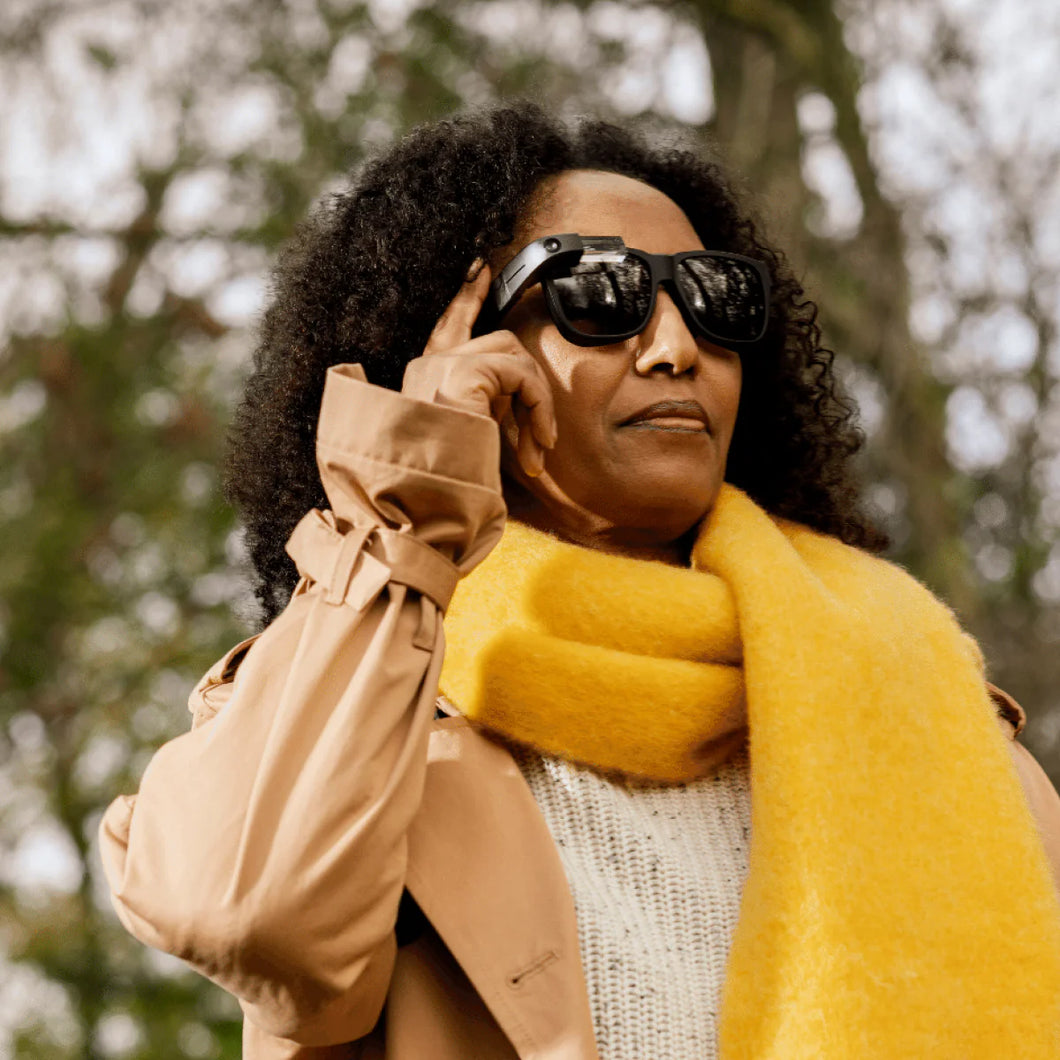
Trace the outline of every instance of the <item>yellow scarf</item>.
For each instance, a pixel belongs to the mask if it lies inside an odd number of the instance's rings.
[[[947,608],[900,568],[803,527],[774,519],[727,485],[694,545],[691,571],[582,549],[510,521],[495,551],[460,584],[447,614],[442,690],[472,721],[498,734],[597,768],[676,782],[703,775],[728,756],[750,728],[752,823],[750,870],[728,963],[720,1032],[722,1060],[1056,1060],[1060,1055],[1060,908],[1042,846],[986,692],[978,650]]]

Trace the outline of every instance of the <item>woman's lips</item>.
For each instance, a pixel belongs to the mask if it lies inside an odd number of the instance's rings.
[[[680,431],[694,433],[707,433],[706,424],[699,420],[686,417],[674,417],[670,416],[645,419],[627,424],[623,426],[639,429],[669,431]]]
[[[619,426],[664,431],[679,431],[693,433],[708,433],[710,428],[709,419],[705,410],[698,402],[687,400],[668,400],[654,403],[639,410],[620,422]]]

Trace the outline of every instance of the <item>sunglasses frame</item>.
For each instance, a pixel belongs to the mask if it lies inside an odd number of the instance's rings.
[[[640,333],[648,326],[655,310],[659,286],[665,284],[691,332],[724,347],[750,348],[763,339],[768,325],[770,305],[770,279],[768,269],[763,262],[739,254],[713,250],[686,251],[671,255],[654,254],[626,246],[621,238],[581,236],[575,232],[540,237],[523,248],[492,283],[490,293],[475,329],[477,335],[497,328],[503,318],[529,287],[538,282],[542,284],[549,313],[561,335],[573,344],[589,347],[619,343]],[[589,335],[575,329],[567,317],[553,285],[553,274],[572,268],[587,257],[603,261],[618,254],[635,257],[647,266],[651,285],[650,300],[644,320],[639,327],[621,333]],[[763,288],[764,315],[759,332],[751,339],[724,338],[699,323],[675,279],[676,269],[688,258],[703,258],[738,261],[750,266],[758,276]]]

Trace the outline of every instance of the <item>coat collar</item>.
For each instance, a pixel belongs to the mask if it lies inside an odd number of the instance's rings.
[[[521,1056],[544,1060],[597,1060],[588,998],[580,958],[574,905],[563,868],[548,828],[511,753],[456,716],[435,721],[431,734],[423,801],[409,831],[406,886]]]

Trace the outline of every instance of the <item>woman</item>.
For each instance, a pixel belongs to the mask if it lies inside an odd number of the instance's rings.
[[[1060,1026],[1060,797],[1015,737],[1023,712],[983,680],[980,655],[940,602],[875,554],[884,542],[858,507],[849,462],[859,442],[803,294],[781,258],[760,240],[716,166],[596,122],[570,133],[528,105],[424,127],[383,155],[306,226],[282,259],[255,366],[234,430],[229,492],[243,509],[269,627],[215,664],[192,695],[193,730],[157,751],[136,798],[117,799],[101,824],[103,856],[121,922],[140,939],[178,955],[241,999],[245,1057],[550,1058],[1054,1057]]]

